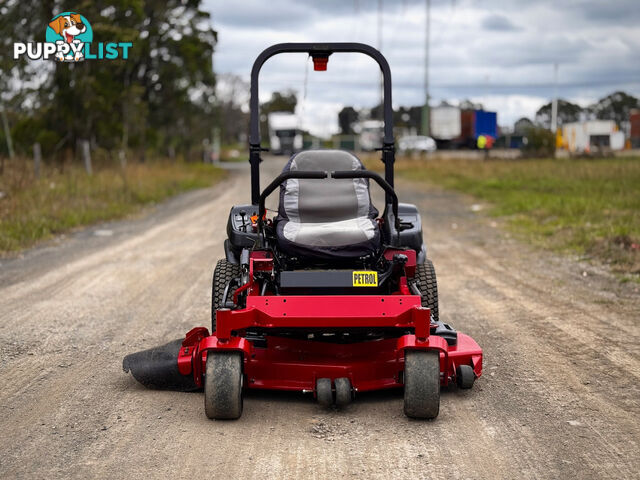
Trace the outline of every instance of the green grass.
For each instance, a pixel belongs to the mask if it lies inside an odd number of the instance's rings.
[[[397,163],[397,172],[401,176],[431,183],[470,194],[491,204],[489,214],[506,219],[509,226],[516,232],[537,244],[557,250],[574,252],[597,258],[611,265],[615,271],[640,275],[640,158],[605,158],[601,159],[555,159],[508,161],[493,160],[489,161],[437,160],[433,161],[401,160]]]
[[[119,168],[101,168],[90,177],[79,167],[66,168],[64,173],[49,172],[40,179],[35,181],[27,166],[31,164],[16,161],[9,165],[0,179],[0,190],[4,195],[0,200],[0,253],[23,249],[39,241],[80,226],[119,218],[138,211],[145,205],[151,204],[185,191],[209,186],[223,177],[224,171],[208,165],[200,164],[154,162],[128,165],[124,171]]]

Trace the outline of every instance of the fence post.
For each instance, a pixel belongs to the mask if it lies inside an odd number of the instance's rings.
[[[220,143],[221,145],[220,136],[220,129],[215,126],[212,130],[212,151],[211,156],[210,163],[217,164],[220,160]]]
[[[82,155],[84,160],[85,170],[90,177],[92,174],[92,168],[90,148],[90,144],[88,140],[84,140],[81,142],[82,148]]]
[[[1,103],[0,106],[0,115],[2,118],[3,127],[9,156],[10,160],[14,158],[14,153],[12,141],[11,132],[9,127],[5,109]]]
[[[127,160],[126,153],[124,149],[121,149],[118,154],[119,158],[120,166],[123,170],[125,168],[127,164]]]
[[[34,169],[34,174],[36,179],[40,179],[40,169],[42,157],[41,152],[41,148],[40,144],[36,142],[33,146]]]
[[[202,154],[202,159],[203,163],[210,163],[211,153],[211,148],[209,139],[205,138],[202,141],[202,145],[203,149]]]

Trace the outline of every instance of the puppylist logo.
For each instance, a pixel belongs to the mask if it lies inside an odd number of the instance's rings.
[[[24,55],[33,60],[40,59],[54,59],[60,62],[77,62],[86,60],[105,59],[112,60],[117,58],[128,59],[129,48],[134,45],[130,42],[123,42],[93,43],[93,31],[89,22],[83,15],[75,12],[63,12],[53,17],[46,28],[45,42],[14,43],[13,59],[17,60]]]

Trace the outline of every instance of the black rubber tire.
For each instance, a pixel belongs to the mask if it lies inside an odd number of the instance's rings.
[[[469,365],[459,365],[456,370],[456,378],[457,384],[460,389],[468,389],[472,388],[475,380],[475,374],[473,368]]]
[[[335,402],[337,406],[346,406],[351,402],[352,398],[352,389],[350,380],[345,377],[334,379],[335,391]]]
[[[216,310],[223,307],[222,302],[224,291],[231,279],[236,278],[241,276],[241,269],[240,265],[231,263],[225,259],[221,259],[217,263],[214,271],[212,283],[212,305],[211,309],[212,333],[216,330]]]
[[[407,417],[422,419],[432,419],[438,417],[440,398],[440,365],[438,351],[414,351],[408,350],[405,354],[404,387],[404,412]]]
[[[439,322],[438,298],[437,283],[435,270],[433,264],[429,259],[425,259],[424,264],[418,264],[416,267],[415,278],[418,282],[422,300],[422,306],[425,307],[430,308],[431,312],[432,322]]]
[[[242,365],[243,361],[242,353],[236,352],[217,352],[211,351],[207,354],[206,369],[204,383],[204,395],[205,413],[209,419],[236,419],[241,416],[243,407],[242,391],[243,383]]]
[[[316,382],[316,394],[318,402],[321,406],[328,407],[333,404],[333,397],[331,381],[329,378],[319,378]]]

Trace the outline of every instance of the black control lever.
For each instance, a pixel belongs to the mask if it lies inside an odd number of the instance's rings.
[[[401,220],[400,221],[400,226],[399,230],[402,231],[414,228],[414,224],[411,222],[405,222]]]
[[[244,210],[240,210],[239,213],[242,222],[241,226],[241,230],[244,232],[246,232],[247,222],[246,224],[245,218],[247,214],[248,213]]]

